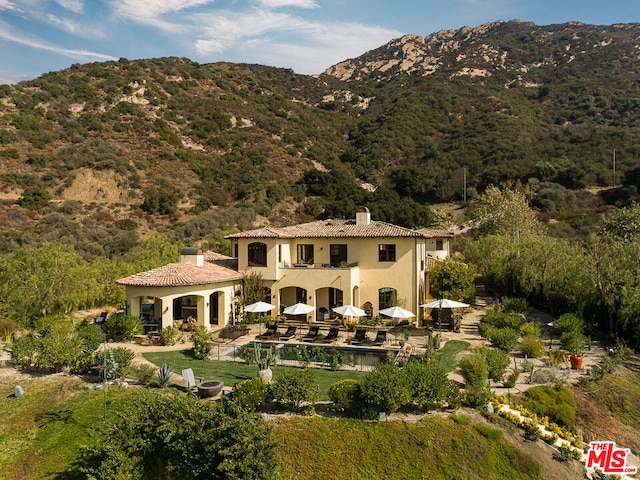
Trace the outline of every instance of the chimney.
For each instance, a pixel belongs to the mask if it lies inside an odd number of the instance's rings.
[[[204,255],[201,249],[196,247],[184,247],[180,252],[180,263],[188,263],[197,266],[204,266]]]
[[[364,206],[361,206],[356,212],[356,225],[369,225],[371,221],[371,215],[368,208]]]

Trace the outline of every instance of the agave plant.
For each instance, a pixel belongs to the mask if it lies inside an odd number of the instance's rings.
[[[173,372],[172,368],[167,364],[163,363],[161,367],[158,369],[158,373],[156,379],[156,385],[160,388],[165,388],[170,382],[171,376]]]

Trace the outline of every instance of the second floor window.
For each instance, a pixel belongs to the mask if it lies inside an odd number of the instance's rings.
[[[248,266],[267,266],[267,247],[265,243],[259,242],[249,243],[248,250]]]
[[[297,247],[297,264],[314,264],[314,244],[298,244]]]
[[[335,267],[344,266],[347,264],[347,244],[330,244],[330,264]]]
[[[396,262],[396,244],[379,244],[379,262]]]

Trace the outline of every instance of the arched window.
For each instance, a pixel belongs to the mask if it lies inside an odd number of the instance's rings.
[[[267,266],[267,244],[260,242],[253,242],[248,245],[248,266]]]
[[[391,307],[397,305],[397,293],[396,289],[389,287],[384,287],[379,289],[379,306],[378,310]]]

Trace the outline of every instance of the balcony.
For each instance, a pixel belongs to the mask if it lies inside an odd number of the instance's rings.
[[[339,288],[350,288],[355,285],[359,284],[359,277],[360,273],[359,266],[357,262],[336,266],[332,266],[329,264],[293,264],[284,262],[280,265],[279,272],[279,283],[283,282],[288,285],[297,286],[308,285],[334,285],[339,284]]]

